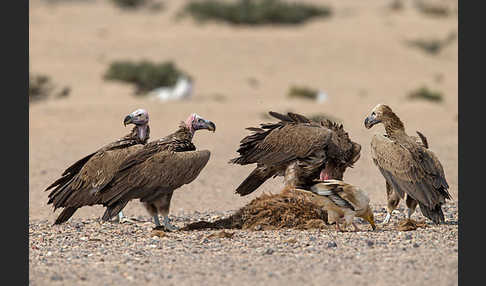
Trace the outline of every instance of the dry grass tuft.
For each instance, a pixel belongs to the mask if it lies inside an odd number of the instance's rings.
[[[409,219],[405,219],[397,224],[396,229],[399,231],[408,231],[415,230],[420,227],[424,228],[427,226],[425,222],[426,221],[417,221]]]
[[[327,228],[327,212],[312,201],[312,197],[305,194],[285,189],[281,193],[275,194],[263,194],[256,198],[229,217],[212,222],[200,221],[186,225],[182,230],[213,229],[239,229],[256,231],[259,230],[271,230],[289,228],[302,229]]]

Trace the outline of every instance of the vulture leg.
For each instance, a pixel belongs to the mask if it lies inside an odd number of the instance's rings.
[[[357,232],[361,231],[359,227],[353,222],[352,223],[353,227],[356,232]]]
[[[388,224],[390,220],[392,212],[396,209],[400,201],[400,197],[399,196],[393,189],[387,181],[386,183],[387,205],[387,209],[388,211],[386,216],[383,222],[383,224]]]
[[[285,186],[289,188],[294,188],[298,186],[299,170],[297,161],[292,162],[294,163],[289,164],[285,170],[284,179]]]
[[[148,213],[153,217],[155,226],[158,227],[162,226],[161,225],[159,220],[158,215],[157,209],[155,205],[151,203],[143,202],[145,203],[143,203]]]
[[[415,211],[416,208],[418,203],[417,202],[416,200],[415,200],[407,194],[406,200],[406,204],[408,208],[408,212],[407,217],[410,221],[411,217]]]
[[[164,218],[162,223],[166,230],[173,231],[178,230],[178,228],[170,224],[170,221],[168,217],[170,205],[170,202],[172,197],[173,191],[169,191],[171,192],[165,192],[155,200],[153,202],[152,200],[152,205],[156,208],[158,213],[162,215]]]

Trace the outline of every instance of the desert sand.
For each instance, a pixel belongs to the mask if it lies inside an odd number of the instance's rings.
[[[373,134],[385,132],[381,125],[367,131],[362,121],[377,103],[388,103],[401,118],[409,135],[418,130],[427,136],[431,150],[439,157],[444,167],[453,200],[446,218],[449,224],[417,230],[413,235],[426,242],[433,238],[439,250],[430,252],[428,243],[395,257],[396,248],[386,246],[390,241],[404,239],[405,234],[391,231],[380,233],[385,244],[375,244],[372,252],[366,245],[353,245],[351,238],[359,238],[360,233],[349,233],[292,231],[291,236],[304,237],[311,236],[327,245],[311,255],[288,246],[287,258],[265,260],[254,250],[244,250],[249,245],[229,244],[220,250],[227,253],[209,263],[237,264],[243,250],[246,261],[257,260],[257,267],[223,268],[207,265],[204,251],[193,253],[191,269],[183,267],[189,258],[182,253],[166,250],[167,243],[156,243],[152,260],[137,260],[125,270],[139,273],[160,267],[173,267],[174,271],[194,272],[193,279],[172,273],[172,277],[153,275],[142,281],[154,284],[169,283],[183,285],[228,283],[232,285],[257,284],[324,284],[324,278],[339,277],[335,282],[341,285],[387,285],[394,279],[401,285],[423,285],[436,281],[441,285],[457,285],[457,231],[458,171],[458,45],[457,40],[436,55],[430,55],[407,45],[404,41],[420,38],[443,38],[452,31],[457,31],[457,15],[441,18],[430,17],[418,12],[409,1],[399,12],[386,9],[390,1],[309,1],[330,5],[334,12],[332,17],[293,27],[235,27],[220,23],[199,24],[188,18],[175,22],[174,16],[186,1],[166,1],[165,9],[159,12],[120,10],[108,1],[68,1],[51,4],[47,1],[31,0],[29,15],[30,24],[29,51],[31,72],[48,74],[56,84],[70,86],[72,91],[67,98],[55,98],[29,105],[29,199],[30,247],[38,244],[36,233],[41,228],[55,238],[43,249],[30,249],[30,283],[35,286],[56,283],[68,285],[83,283],[76,274],[60,280],[53,275],[63,275],[60,266],[84,273],[85,283],[134,285],[138,276],[130,273],[127,278],[102,262],[81,263],[63,258],[65,253],[46,256],[66,233],[72,233],[73,225],[86,221],[93,228],[104,209],[98,206],[81,208],[65,226],[50,227],[57,214],[46,204],[48,193],[43,191],[70,163],[129,132],[122,124],[123,116],[138,108],[147,109],[150,115],[151,140],[165,136],[176,129],[179,122],[194,111],[217,124],[216,133],[200,131],[193,140],[197,148],[211,150],[211,160],[194,183],[182,187],[173,194],[170,216],[176,221],[199,214],[215,215],[237,209],[263,192],[279,192],[282,182],[279,178],[267,181],[259,190],[246,197],[239,197],[233,191],[253,167],[229,165],[228,160],[236,156],[240,139],[249,134],[244,128],[270,121],[263,115],[270,110],[281,112],[292,111],[305,114],[324,113],[340,120],[352,139],[362,145],[361,157],[354,168],[346,170],[344,180],[359,186],[367,192],[376,211],[382,210],[386,203],[384,179],[371,161],[369,144]],[[189,101],[159,102],[135,96],[133,87],[127,84],[102,80],[111,61],[120,59],[161,61],[172,60],[195,78],[194,95]],[[327,268],[323,264],[365,248],[364,256],[374,262],[365,270],[374,272],[373,276],[335,274],[340,268]],[[321,89],[329,95],[328,100],[322,103],[299,99],[289,99],[286,94],[291,85],[302,85]],[[108,234],[102,238],[130,250],[130,244],[123,244],[124,235],[150,243],[150,231],[129,231],[134,225],[122,225],[116,238]],[[445,100],[439,103],[407,99],[407,93],[423,85],[441,92]],[[125,215],[150,220],[140,202],[132,201],[124,210]],[[168,236],[187,246],[198,245],[199,234],[189,233]],[[249,234],[237,231],[237,240],[251,239],[257,245],[272,245],[272,240],[259,242],[262,234]],[[104,260],[124,264],[123,249],[107,254]],[[332,250],[332,255],[326,251],[331,235],[347,246]],[[282,267],[297,270],[274,276],[266,274]],[[360,266],[352,259],[347,261],[355,271]],[[81,230],[69,239],[84,237]],[[361,239],[369,239],[374,236],[366,232]],[[408,268],[407,259],[415,261]],[[418,210],[414,217],[423,218]],[[368,279],[388,275],[374,281]]]

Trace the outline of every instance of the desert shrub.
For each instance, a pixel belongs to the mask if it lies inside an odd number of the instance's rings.
[[[424,86],[421,87],[409,93],[408,98],[413,99],[419,99],[431,101],[436,102],[440,102],[444,99],[441,93],[437,91],[433,91]]]
[[[421,39],[411,40],[407,42],[410,46],[418,48],[429,54],[435,55],[436,54],[440,53],[441,50],[453,42],[456,38],[456,32],[452,32],[447,35],[445,39]]]
[[[127,9],[131,9],[138,8],[146,4],[147,0],[111,0],[115,5],[121,8]]]
[[[123,61],[116,61],[111,63],[109,68],[104,76],[104,80],[115,80],[134,84],[136,89],[136,94],[142,94],[159,87],[170,86],[168,87],[174,86],[177,80],[181,75],[191,79],[191,76],[177,68],[175,64],[171,61],[159,63],[153,63],[147,60],[143,60],[139,62]]]
[[[183,16],[188,14],[199,21],[215,20],[227,22],[236,25],[253,25],[276,24],[299,24],[316,17],[326,17],[331,15],[331,10],[327,7],[315,6],[308,4],[282,2],[278,0],[239,0],[235,2],[225,2],[218,0],[208,0],[199,2],[190,2],[185,5],[180,15]]]
[[[288,92],[288,97],[294,98],[298,98],[309,99],[313,100],[317,99],[318,90],[302,86],[291,86]]]
[[[153,0],[111,0],[116,6],[122,9],[129,10],[135,10],[143,7],[153,11],[161,10],[165,8],[164,3],[159,1]]]
[[[415,2],[415,7],[422,13],[429,16],[438,17],[445,17],[449,16],[453,12],[451,7],[447,5],[443,2],[431,1],[433,2],[426,0],[418,0],[416,1]]]
[[[29,74],[29,102],[35,102],[46,99],[51,96],[63,97],[69,95],[70,89],[69,87],[65,87],[59,91],[55,92],[57,88],[52,82],[52,80],[47,76],[42,74],[34,75]]]

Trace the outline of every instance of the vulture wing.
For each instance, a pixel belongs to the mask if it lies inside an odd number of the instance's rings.
[[[154,154],[139,164],[134,164],[130,167],[125,169],[117,174],[110,184],[102,191],[102,203],[110,209],[116,209],[116,211],[107,210],[103,219],[109,219],[118,213],[120,206],[123,208],[129,200],[138,198],[143,202],[149,201],[158,197],[163,191],[172,191],[180,187],[193,181],[199,174],[206,165],[210,157],[210,151],[206,150],[198,151],[175,152],[170,150],[165,150]],[[139,154],[144,155],[142,150]]]
[[[448,186],[442,166],[436,156],[430,151],[414,142],[395,142],[384,136],[380,135],[375,135],[372,140],[371,144],[373,161],[376,164],[388,183],[393,187],[402,198],[406,193],[423,205],[431,209],[436,209],[437,205],[443,203],[445,198],[450,199],[450,195],[447,190]]]
[[[283,121],[275,124],[263,124],[261,129],[251,128],[254,133],[242,139],[240,147],[237,151],[241,156],[230,160],[230,163],[245,165],[255,163],[261,163],[269,166],[274,165],[284,164],[298,158],[305,158],[317,150],[323,150],[331,138],[332,131],[319,125],[309,124],[296,124],[296,120],[289,123]]]
[[[335,204],[340,207],[348,208],[354,211],[355,209],[351,203],[346,199],[346,194],[341,187],[340,184],[335,184],[319,183],[312,186],[311,189],[312,192],[318,195],[327,197]]]

